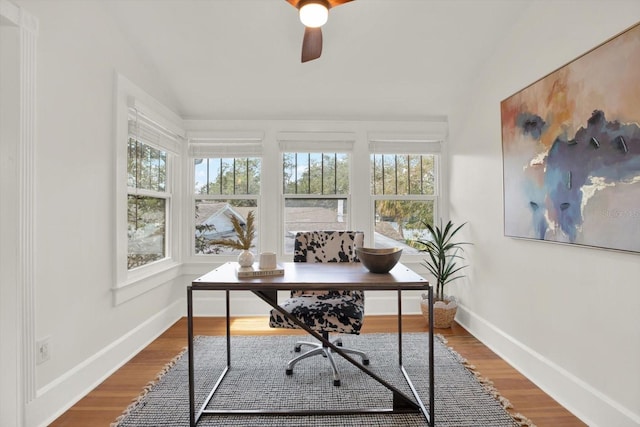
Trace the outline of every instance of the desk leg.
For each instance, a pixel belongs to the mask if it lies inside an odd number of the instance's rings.
[[[192,286],[187,286],[187,303],[188,337],[188,368],[189,390],[189,414],[190,426],[194,427],[196,423],[195,416],[195,400],[194,367],[193,335],[193,311],[192,290]]]
[[[435,427],[434,408],[435,404],[434,369],[434,321],[433,298],[434,298],[433,291],[433,286],[430,286],[428,290],[429,318],[429,410],[430,426]]]
[[[231,337],[230,330],[230,291],[226,289],[225,293],[226,299],[226,333],[227,355],[227,368],[229,368],[231,364],[231,345],[230,341]]]
[[[401,367],[403,363],[402,352],[402,291],[398,290],[397,300],[398,302],[398,313],[397,318],[398,316],[398,350],[399,364]]]
[[[431,406],[428,413],[408,373],[404,367],[402,361],[402,290],[399,289],[397,297],[398,301],[398,348],[399,364],[401,371],[417,402],[420,410],[426,419],[428,426],[433,427],[433,411],[432,413],[433,404],[432,400]],[[430,371],[434,370],[432,363],[429,367]],[[430,349],[432,350],[433,342],[431,341]],[[394,400],[394,409],[397,405]],[[431,396],[433,396],[433,390],[431,389]]]
[[[202,404],[197,413],[195,409],[195,399],[194,364],[193,325],[193,312],[192,287],[189,285],[187,298],[188,312],[188,353],[189,359],[188,363],[189,369],[189,407],[190,427],[195,427],[203,414],[212,411],[207,411],[206,408],[228,372],[231,364],[230,305],[229,297],[230,291],[226,290],[226,323],[227,365],[219,377],[216,383]]]

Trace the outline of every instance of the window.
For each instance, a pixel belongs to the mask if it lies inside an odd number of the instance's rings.
[[[349,155],[345,153],[308,153],[291,152],[283,154],[284,231],[284,253],[289,254],[293,253],[293,242],[296,231],[325,230],[344,230],[348,229],[349,189]]]
[[[117,73],[114,143],[115,147],[115,246],[114,267],[116,279],[113,289],[114,301],[116,305],[135,297],[178,276],[181,259],[180,242],[181,188],[181,154],[183,150],[184,132],[180,118],[123,76]]]
[[[127,232],[128,240],[127,266],[129,270],[143,266],[166,257],[167,253],[166,241],[167,217],[167,212],[171,195],[166,186],[167,172],[167,152],[153,147],[137,139],[135,135],[129,135],[127,167],[128,167],[128,198],[127,208],[128,228]]]
[[[293,242],[296,231],[325,229],[365,231],[367,245],[381,247],[402,246],[412,262],[420,253],[409,246],[412,239],[428,237],[421,221],[432,223],[447,214],[441,203],[441,144],[446,134],[446,122],[381,124],[375,123],[341,124],[334,132],[327,123],[282,122],[266,131],[270,122],[251,122],[258,130],[237,130],[238,123],[209,123],[211,129],[197,123],[187,134],[188,146],[176,148],[166,142],[169,132],[158,129],[138,113],[139,133],[132,133],[127,146],[129,159],[124,181],[128,203],[124,211],[131,237],[130,266],[141,265],[130,270],[137,272],[182,255],[177,261],[202,264],[235,260],[239,250],[211,243],[215,240],[236,238],[232,218],[244,226],[250,211],[255,214],[256,232],[251,251],[272,250],[285,259],[293,253]],[[185,168],[183,184],[176,180],[176,167]],[[277,129],[277,127],[294,129],[303,127],[316,128],[309,131]],[[368,126],[384,129],[368,132]],[[186,159],[179,163],[181,152]]]
[[[439,156],[435,154],[389,154],[375,153],[370,155],[371,179],[371,194],[373,201],[373,209],[375,240],[375,247],[402,246],[405,254],[415,254],[419,252],[411,247],[411,240],[428,238],[425,222],[432,225],[436,216],[438,195],[437,166]]]
[[[230,158],[213,157],[194,159],[194,199],[193,203],[195,216],[194,229],[194,251],[196,255],[226,255],[240,252],[224,246],[212,245],[212,240],[223,239],[235,239],[236,235],[231,220],[234,216],[241,226],[245,226],[248,213],[254,211],[256,224],[259,224],[258,200],[260,193],[260,183],[261,161],[260,157],[236,157]],[[254,247],[258,247],[259,237],[257,232],[254,241]]]

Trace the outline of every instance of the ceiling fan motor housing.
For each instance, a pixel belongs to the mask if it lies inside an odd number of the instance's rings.
[[[331,3],[327,0],[299,0],[296,6],[299,10],[300,9],[306,5],[311,4],[318,4],[323,6],[327,9],[331,9]]]

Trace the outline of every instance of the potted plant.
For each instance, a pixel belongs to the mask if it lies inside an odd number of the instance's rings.
[[[253,265],[254,260],[254,256],[250,249],[253,245],[253,240],[255,236],[255,218],[254,211],[250,211],[247,215],[246,224],[244,227],[236,216],[232,215],[230,218],[233,228],[237,236],[237,239],[228,239],[230,238],[211,240],[210,245],[224,246],[233,249],[242,250],[238,256],[238,262],[241,267],[249,267]]]
[[[442,224],[433,226],[422,221],[431,235],[431,240],[416,240],[417,246],[422,252],[426,252],[429,256],[421,264],[426,267],[434,277],[436,282],[434,298],[434,328],[447,328],[451,326],[457,310],[457,303],[454,297],[449,297],[444,294],[445,285],[465,276],[459,272],[468,266],[459,264],[462,259],[463,246],[470,243],[453,241],[454,237],[466,223],[456,226],[449,220],[443,228]],[[423,293],[421,304],[422,311],[428,322],[428,303],[427,296]]]

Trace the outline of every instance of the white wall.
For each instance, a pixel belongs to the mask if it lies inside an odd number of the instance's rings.
[[[451,285],[451,291],[460,297],[463,306],[458,318],[468,329],[541,387],[589,424],[596,426],[640,426],[640,255],[508,238],[503,235],[502,165],[500,115],[500,101],[618,33],[640,20],[640,1],[535,1],[512,28],[505,28],[505,37],[469,87],[468,103],[450,118],[451,140],[451,215],[456,222],[469,221],[464,237],[475,244],[469,251],[470,274],[464,281]]]
[[[156,69],[147,69],[111,19],[105,1],[60,3],[60,1],[15,1],[39,19],[39,36],[37,48],[37,106],[35,268],[35,341],[49,336],[51,359],[42,364],[26,368],[35,370],[36,398],[26,402],[25,426],[44,425],[55,418],[185,312],[185,286],[193,276],[212,269],[213,265],[185,265],[183,276],[121,304],[113,305],[115,237],[114,108],[116,71],[169,108],[174,104],[171,94],[165,93]],[[221,293],[196,298],[196,314],[222,314]],[[234,306],[236,314],[267,313],[267,307],[255,304],[255,298],[239,295]],[[380,310],[388,311],[385,297],[371,297],[370,312],[375,312],[376,300]],[[405,310],[417,312],[419,307],[416,295],[410,295]],[[366,140],[362,137],[360,150],[366,149]],[[402,128],[405,132],[410,125],[406,124]]]
[[[18,282],[17,260],[18,256],[16,248],[18,243],[18,187],[18,142],[20,138],[19,119],[20,115],[19,66],[20,44],[19,27],[15,25],[9,25],[2,21],[3,16],[0,11],[0,94],[0,168],[0,241],[0,343],[0,366],[9,368],[3,372],[0,384],[0,425],[15,425],[19,423],[21,400],[17,394],[15,386],[19,380],[19,362],[20,332],[17,326],[19,293],[17,287],[11,285]],[[0,1],[0,8],[6,6]]]
[[[146,69],[104,9],[106,2],[73,2],[73,8],[50,1],[28,1],[23,6],[41,22],[37,50],[37,108],[35,270],[35,339],[50,337],[51,360],[35,367],[37,397],[26,404],[26,426],[40,425],[55,418],[65,407],[84,394],[102,378],[172,323],[184,311],[183,304],[175,304],[183,295],[180,285],[159,287],[125,304],[113,306],[111,289],[114,284],[114,145],[113,140],[114,70],[122,72],[168,106],[172,105],[172,98],[165,93],[153,70]]]
[[[499,101],[640,19],[639,1],[535,1],[514,28],[505,30],[505,38],[470,87],[464,107],[451,116],[451,214],[456,221],[470,221],[465,236],[475,244],[470,250],[469,280],[452,285],[464,304],[458,318],[472,331],[573,411],[595,426],[636,426],[640,421],[640,373],[637,362],[640,355],[640,289],[638,282],[640,259],[635,255],[517,240],[502,237],[502,188]],[[60,2],[29,0],[21,3],[40,20],[38,44],[36,190],[36,338],[51,336],[51,360],[37,367],[37,398],[27,406],[26,426],[43,425],[96,384],[86,380],[103,377],[184,312],[182,283],[168,283],[119,306],[112,305],[114,238],[113,105],[114,69],[120,72],[170,108],[175,104],[152,68],[147,70],[98,2],[73,1],[73,7],[61,7]]]

